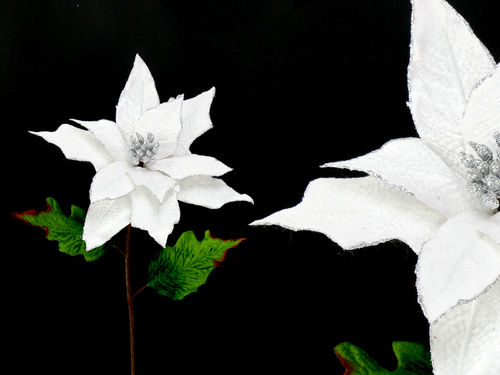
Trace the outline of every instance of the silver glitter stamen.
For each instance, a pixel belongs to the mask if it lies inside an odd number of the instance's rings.
[[[498,163],[492,163],[491,168],[491,174],[499,178],[500,178],[500,164]],[[500,160],[500,157],[499,158]]]
[[[484,161],[489,162],[493,160],[493,154],[491,150],[485,145],[481,144],[478,144],[474,142],[468,142],[468,143],[473,149],[480,158]]]
[[[159,146],[159,142],[155,141],[153,133],[147,133],[146,140],[141,134],[137,133],[135,136],[131,136],[130,141],[130,155],[132,163],[136,165],[142,166],[152,161],[157,153]]]
[[[472,154],[460,153],[460,159],[461,163],[466,169],[465,175],[469,191],[473,194],[479,197],[485,206],[493,210],[498,208],[500,204],[500,132],[496,132],[492,135],[498,147],[496,151],[497,158],[496,159],[492,150],[486,145],[473,142],[468,142],[479,158],[477,160]]]

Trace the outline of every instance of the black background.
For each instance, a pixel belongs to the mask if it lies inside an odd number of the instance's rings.
[[[9,212],[44,208],[44,197],[54,196],[66,210],[72,204],[88,207],[88,190],[94,171],[90,164],[66,160],[57,147],[29,134],[26,130],[53,130],[72,117],[85,120],[114,119],[114,109],[132,65],[135,53],[139,53],[151,70],[162,101],[181,93],[189,98],[215,85],[217,93],[210,113],[215,127],[193,143],[192,152],[213,156],[235,169],[223,179],[232,187],[253,197],[256,205],[237,201],[215,211],[181,203],[181,220],[167,242],[172,245],[183,231],[192,229],[200,237],[207,228],[217,237],[248,239],[229,253],[223,267],[216,269],[204,286],[181,302],[172,302],[148,289],[136,298],[137,374],[212,372],[222,374],[239,374],[244,370],[262,373],[342,374],[342,368],[333,353],[334,345],[348,340],[364,348],[388,367],[395,366],[390,343],[395,340],[408,340],[427,344],[427,324],[417,303],[414,270],[416,255],[405,245],[396,241],[347,253],[321,234],[247,225],[252,221],[298,203],[309,181],[318,177],[342,177],[363,175],[318,167],[325,162],[347,159],[374,150],[390,139],[416,135],[407,106],[406,68],[409,56],[410,4],[407,0],[253,1],[148,1],[0,1],[0,54],[2,153],[4,173],[2,271],[2,342],[8,346],[1,367],[15,366],[12,373],[91,374],[126,374],[128,370],[128,318],[124,290],[123,259],[113,251],[93,264],[58,252],[56,243],[44,240],[42,231],[12,219]],[[498,19],[500,7],[496,0],[449,1],[467,20],[498,62],[500,52]],[[143,285],[148,258],[160,247],[137,228],[132,233],[135,289]]]

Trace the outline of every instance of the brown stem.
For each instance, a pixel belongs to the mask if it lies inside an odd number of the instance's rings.
[[[133,294],[132,299],[134,300],[136,296],[148,287],[147,283],[146,285],[145,285],[138,290]]]
[[[125,253],[122,249],[115,245],[113,245],[114,248],[121,253],[122,256],[125,257]]]
[[[129,316],[129,325],[130,347],[130,357],[131,375],[135,375],[135,350],[134,333],[135,323],[133,305],[133,297],[131,289],[130,266],[130,237],[131,227],[130,223],[127,227],[126,237],[125,258],[125,273],[126,291],[128,308]]]

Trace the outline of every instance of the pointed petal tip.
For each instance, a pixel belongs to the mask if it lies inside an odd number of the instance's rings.
[[[329,163],[325,163],[319,166],[321,168],[330,168],[335,167],[336,164],[340,162],[327,162]]]
[[[157,234],[150,231],[148,231],[149,235],[152,237],[155,242],[163,248],[165,248],[169,237],[171,233],[170,231],[166,236],[164,235],[161,236]],[[173,231],[173,228],[172,229]]]
[[[260,219],[255,220],[248,225],[255,226],[280,226],[286,229],[295,230],[297,229],[295,229],[282,223],[278,218],[277,220],[277,215],[284,210],[282,210],[270,214]]]
[[[80,125],[82,125],[86,123],[91,123],[96,122],[101,120],[93,120],[95,121],[91,120],[92,121],[85,120],[81,120],[73,118],[71,118],[68,120],[76,123]]]
[[[90,235],[88,229],[87,231],[84,225],[82,236],[82,239],[84,242],[86,246],[86,251],[88,252],[102,245],[103,244],[99,244],[99,241],[94,238]]]
[[[198,96],[199,97],[209,97],[213,100],[214,95],[215,97],[215,86],[212,86],[211,88],[205,91],[201,92]]]
[[[208,103],[208,108],[210,108],[212,103],[215,96],[215,88],[214,86],[209,89],[205,91],[203,91],[199,94],[191,98],[185,100],[197,99],[201,99],[204,100],[207,105]],[[183,97],[184,99],[184,94]]]
[[[136,53],[134,60],[134,65],[137,64],[144,64],[145,66],[145,62],[144,61],[139,54],[140,53]]]
[[[248,225],[253,226],[259,226],[266,225],[270,224],[263,219],[259,219],[257,220],[256,220],[248,224]]]
[[[85,232],[84,235],[83,234],[82,239],[85,243],[86,247],[86,251],[89,252],[104,244],[100,244],[95,241],[91,240],[93,239],[88,239],[88,236],[85,235]]]
[[[217,207],[211,207],[214,208],[220,208],[225,205],[229,203],[236,202],[247,202],[253,204],[254,204],[254,202],[252,198],[249,195],[245,194],[239,194],[239,197],[232,198],[234,199],[229,201],[228,201],[222,204]]]
[[[242,194],[241,200],[244,201],[248,202],[252,204],[254,204],[254,200],[248,195],[246,194]]]
[[[146,74],[151,76],[151,79],[153,79],[149,67],[139,54],[136,54],[134,60],[133,64],[132,71],[135,70],[146,72]]]

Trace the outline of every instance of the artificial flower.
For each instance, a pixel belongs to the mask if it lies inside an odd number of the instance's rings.
[[[345,249],[353,249],[377,244],[392,239],[402,240],[418,254],[417,285],[420,304],[430,323],[431,354],[435,373],[441,375],[500,374],[500,214],[498,210],[500,194],[500,69],[488,51],[474,34],[467,23],[449,4],[442,0],[414,0],[412,5],[411,54],[408,70],[409,105],[419,138],[392,139],[377,151],[347,161],[328,163],[324,167],[344,168],[366,172],[370,176],[359,178],[320,178],[310,183],[300,204],[257,221],[252,225],[277,225],[294,230],[310,230],[322,232]]]
[[[190,146],[195,139],[212,127],[209,111],[215,92],[213,88],[191,99],[184,100],[182,94],[161,104],[150,70],[137,54],[132,70],[119,99],[116,109],[116,122],[107,120],[91,121],[72,120],[87,130],[63,123],[55,132],[32,132],[59,147],[68,159],[91,162],[96,170],[90,189],[90,205],[84,224],[83,237],[88,251],[102,245],[128,224],[147,231],[161,246],[165,246],[168,236],[180,217],[179,201],[215,209],[231,201],[253,201],[248,195],[238,193],[218,178],[232,169],[213,157],[190,153]]]

